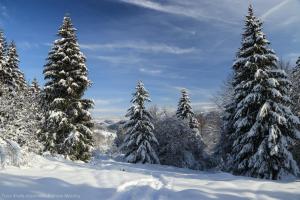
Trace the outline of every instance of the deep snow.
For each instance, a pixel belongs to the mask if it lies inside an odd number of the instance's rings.
[[[218,172],[204,172],[165,166],[133,164],[118,162],[105,158],[98,159],[88,164],[68,161],[62,159],[33,156],[30,166],[18,168],[16,167],[10,167],[0,170],[0,200],[5,199],[73,199],[93,200],[110,199],[114,200],[121,199],[135,199],[139,200],[144,199],[159,199],[163,200],[167,199],[176,200],[191,199],[204,200],[208,199],[233,200],[250,199],[269,200],[273,199],[296,200],[300,200],[300,180],[292,179],[284,181],[271,181],[242,177],[237,177],[230,174]]]

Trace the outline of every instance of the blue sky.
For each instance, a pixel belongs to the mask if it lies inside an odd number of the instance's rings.
[[[20,56],[20,67],[24,72],[28,81],[36,77],[42,85],[44,82],[42,72],[49,49],[56,37],[57,30],[65,13],[70,13],[74,24],[78,30],[77,34],[81,48],[87,58],[90,78],[93,82],[93,86],[87,91],[86,96],[94,99],[96,104],[93,113],[96,117],[107,118],[123,116],[130,104],[131,95],[138,80],[143,80],[152,97],[152,103],[164,107],[172,108],[176,107],[179,96],[179,90],[184,87],[189,89],[193,103],[194,109],[208,108],[212,102],[212,97],[229,74],[235,54],[240,45],[244,17],[247,12],[249,0],[112,0],[13,0],[1,0],[0,5],[0,24],[8,39],[16,42]],[[293,63],[300,54],[300,0],[253,0],[254,9],[257,16],[261,17],[264,22],[264,30],[278,56]]]

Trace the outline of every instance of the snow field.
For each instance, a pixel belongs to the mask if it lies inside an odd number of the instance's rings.
[[[251,178],[234,176],[230,174],[219,172],[203,172],[166,166],[133,164],[118,162],[108,159],[96,160],[88,164],[68,161],[61,159],[47,158],[36,156],[30,165],[32,166],[19,168],[15,167],[8,167],[0,171],[0,199],[27,199],[73,199],[96,200],[108,199],[115,200],[138,200],[142,199],[149,200],[157,199],[162,200],[174,200],[191,199],[204,200],[208,199],[233,200],[251,199],[268,200],[296,200],[300,199],[300,181],[292,178],[284,181],[272,181],[255,179]]]

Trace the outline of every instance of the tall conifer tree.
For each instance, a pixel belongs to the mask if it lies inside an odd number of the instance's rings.
[[[289,150],[289,148],[298,134],[297,126],[299,125],[299,119],[293,115],[290,109],[290,103],[289,91],[291,84],[283,70],[278,69],[278,60],[273,50],[269,49],[269,42],[262,30],[262,23],[254,16],[252,6],[250,6],[249,11],[245,21],[245,31],[243,35],[242,47],[240,49],[233,67],[234,71],[234,114],[232,118],[233,130],[231,134],[232,145],[231,160],[232,170],[235,174],[270,179],[278,179],[284,174],[288,173],[297,174],[299,170]]]
[[[93,102],[87,99],[83,99],[84,93],[90,85],[91,83],[87,76],[88,76],[88,71],[85,63],[86,59],[80,50],[76,35],[76,30],[73,25],[69,16],[63,18],[63,23],[58,32],[59,39],[55,40],[52,50],[49,52],[48,61],[44,68],[44,74],[46,82],[44,90],[44,96],[47,103],[45,122],[43,130],[44,134],[43,139],[47,150],[56,153],[62,154],[73,160],[81,160],[86,161],[90,158],[93,143],[92,138],[92,129],[91,115],[88,110],[92,108]]]
[[[291,95],[293,104],[292,109],[299,119],[300,117],[300,56],[296,62],[296,65],[291,74],[292,82],[292,88]],[[298,163],[298,166],[300,166],[300,138],[293,147],[293,154],[295,159]]]
[[[292,90],[291,95],[293,103],[293,110],[298,117],[300,117],[300,56],[296,62],[296,65],[294,69],[293,69],[291,74],[292,82]]]

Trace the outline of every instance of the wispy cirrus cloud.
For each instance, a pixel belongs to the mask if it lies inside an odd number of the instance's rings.
[[[101,105],[99,106],[110,105],[120,103],[124,101],[124,99],[122,98],[113,98],[109,99],[105,98],[107,99],[103,99],[97,98],[99,99],[95,99],[94,102],[96,106],[97,106]]]
[[[245,16],[245,12],[249,3],[248,1],[226,0],[200,0],[202,1],[188,0],[183,1],[181,0],[168,0],[164,1],[152,0],[118,0],[121,2],[160,12],[192,18],[196,20],[209,22],[214,25],[216,21],[220,24],[226,24],[226,26],[233,27],[239,26],[241,22],[241,17]],[[251,4],[254,4],[255,12],[260,15],[263,20],[269,19],[271,20],[276,19],[277,23],[273,26],[278,27],[285,26],[296,23],[300,21],[298,14],[300,8],[300,4],[299,0],[253,0]]]
[[[170,79],[185,79],[186,77],[181,74],[178,74],[178,72],[170,70],[167,66],[163,66],[155,65],[157,66],[149,67],[143,67],[139,68],[139,72],[150,76],[154,76],[159,78]]]
[[[3,24],[8,20],[10,20],[10,17],[9,16],[7,7],[1,3],[0,4],[0,25],[3,26],[4,26]]]
[[[300,8],[300,1],[298,0],[285,0],[281,1],[276,1],[276,4],[274,4],[269,8],[268,8],[266,12],[261,15],[261,17],[264,21],[268,21],[272,22],[276,21],[277,22],[273,25],[275,29],[276,28],[287,27],[300,22],[300,19],[298,15]]]
[[[172,46],[162,43],[148,43],[143,41],[137,42],[131,41],[129,42],[112,43],[98,44],[81,44],[81,48],[83,49],[90,50],[97,50],[102,49],[106,50],[123,49],[131,49],[148,52],[158,53],[179,54],[185,54],[194,52],[196,49],[192,47],[190,48],[181,48],[176,46]]]
[[[291,1],[289,0],[285,0],[276,5],[271,8],[260,17],[263,19],[263,20],[267,18],[269,16],[270,16],[278,11],[283,7],[289,3]]]
[[[141,62],[142,60],[143,59],[134,56],[120,55],[113,55],[109,56],[90,56],[98,60],[105,61],[103,62],[108,62],[112,64],[118,65],[123,64],[136,64]]]
[[[39,48],[41,45],[37,43],[26,41],[21,41],[23,42],[18,42],[17,45],[19,48],[26,50],[34,48]]]
[[[205,102],[199,101],[201,102],[192,102],[191,104],[194,110],[204,112],[210,111],[217,110],[217,108],[216,104],[209,102]]]
[[[4,5],[0,5],[0,13],[2,17],[8,18],[9,17],[7,7]]]
[[[154,75],[158,75],[162,73],[162,70],[156,69],[150,69],[144,68],[140,68],[139,71],[146,74]]]
[[[158,11],[171,14],[179,15],[192,18],[197,20],[204,21],[215,21],[227,24],[231,24],[234,25],[238,24],[237,21],[230,19],[226,19],[223,17],[219,15],[213,14],[214,12],[206,7],[201,6],[200,2],[188,0],[186,1],[180,1],[176,0],[170,1],[166,1],[165,3],[161,3],[157,1],[145,0],[119,0],[122,2],[134,5],[141,7]],[[203,3],[208,5],[211,3],[207,1]]]
[[[93,115],[97,116],[97,118],[103,117],[103,118],[107,119],[111,119],[113,117],[117,117],[117,116],[119,117],[124,116],[126,112],[126,108],[118,108],[114,107],[111,107],[107,108],[102,108],[92,109],[91,111]]]
[[[126,100],[122,98],[98,98],[94,100],[95,106],[95,108],[90,111],[96,116],[102,118],[110,119],[117,116],[122,116],[126,112],[126,108],[124,106],[124,108],[120,105]]]
[[[180,86],[171,86],[171,88],[176,89],[174,90],[180,91],[184,89],[186,89],[190,94],[192,96],[202,97],[203,98],[208,99],[212,98],[215,90],[214,88],[213,90],[209,88],[196,87],[192,87],[188,88]]]

